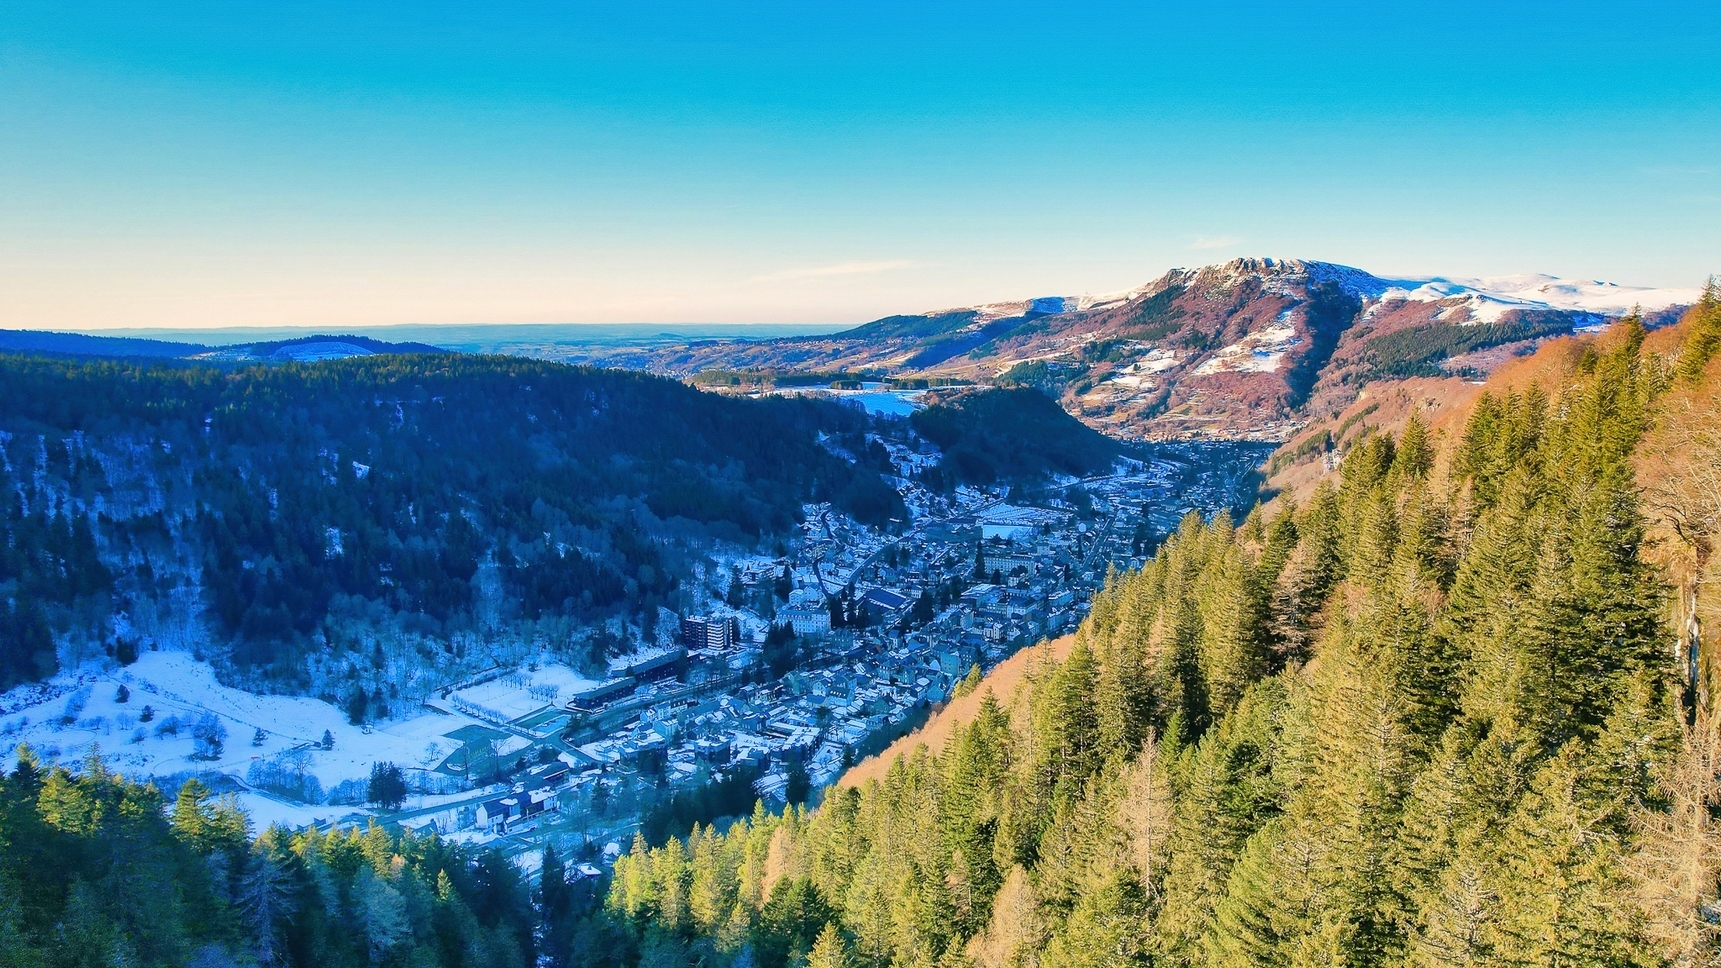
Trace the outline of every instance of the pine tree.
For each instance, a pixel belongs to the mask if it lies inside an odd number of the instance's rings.
[[[1154,710],[1152,684],[1145,656],[1146,637],[1119,635],[1101,663],[1095,684],[1096,742],[1101,756],[1127,758],[1140,748],[1150,729]]]
[[[1652,961],[1643,931],[1642,917],[1629,903],[1629,887],[1619,863],[1618,842],[1598,822],[1599,816],[1577,798],[1577,766],[1567,756],[1553,760],[1534,780],[1531,791],[1503,831],[1490,891],[1499,901],[1499,916],[1485,931],[1507,964],[1640,964]]]
[[[1165,901],[1157,923],[1165,953],[1177,963],[1196,963],[1202,956],[1202,938],[1210,930],[1215,906],[1224,893],[1227,876],[1247,840],[1276,814],[1276,795],[1271,783],[1274,723],[1286,697],[1270,679],[1250,692],[1232,713],[1205,735],[1179,766],[1175,817],[1164,883]]]
[[[1254,610],[1260,599],[1253,588],[1253,579],[1239,549],[1227,547],[1213,557],[1201,580],[1203,591],[1198,600],[1203,630],[1197,649],[1210,712],[1214,715],[1222,715],[1234,706],[1248,686],[1266,673],[1269,663],[1266,645],[1261,635],[1261,620]]]
[[[1418,412],[1412,411],[1397,442],[1395,457],[1391,470],[1395,473],[1409,479],[1420,479],[1426,477],[1433,468],[1435,454],[1427,428]]]
[[[546,839],[539,881],[538,911],[544,954],[552,966],[568,965],[574,956],[575,910],[572,889],[567,880],[566,868],[552,840]]]
[[[398,810],[409,792],[401,768],[394,763],[380,762],[373,764],[368,783],[367,799],[385,810]]]
[[[815,941],[806,961],[807,968],[850,968],[852,963],[845,943],[834,922],[827,922]]]
[[[1687,382],[1694,383],[1699,381],[1709,360],[1721,349],[1721,290],[1713,276],[1705,286],[1700,301],[1687,315],[1689,330],[1677,360],[1678,375]]]
[[[1084,892],[1048,944],[1042,957],[1044,964],[1081,968],[1148,963],[1151,941],[1140,884],[1120,871],[1112,871]]]
[[[406,901],[398,889],[368,867],[362,867],[354,882],[354,900],[357,917],[368,956],[372,964],[380,964],[390,952],[407,940],[412,927],[406,909]]]
[[[195,849],[204,849],[211,841],[212,812],[207,804],[211,794],[207,787],[195,778],[184,782],[179,789],[171,816],[171,823],[176,834]]]
[[[284,923],[295,913],[290,882],[283,868],[268,851],[260,846],[254,852],[242,882],[239,900],[252,935],[256,940],[257,962],[266,968],[285,963],[287,953],[282,936]]]
[[[973,693],[980,685],[983,674],[979,664],[975,663],[971,667],[965,677],[957,685],[953,693],[956,698],[961,698]]]

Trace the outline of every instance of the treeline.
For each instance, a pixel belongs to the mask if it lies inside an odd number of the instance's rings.
[[[913,430],[942,449],[943,459],[937,468],[923,475],[923,483],[934,491],[949,491],[959,484],[989,485],[1001,482],[1035,483],[1053,474],[1084,476],[1110,467],[1123,450],[1117,442],[1081,423],[1041,392],[1024,387],[1001,387],[961,393],[915,412],[910,419]]]
[[[567,883],[554,856],[546,860],[547,903],[535,908],[523,874],[497,852],[479,853],[429,837],[392,834],[381,829],[291,833],[274,827],[252,838],[244,812],[229,798],[215,799],[195,780],[185,783],[170,804],[155,787],[127,781],[93,758],[75,773],[59,767],[44,771],[25,747],[14,772],[0,779],[0,963],[10,968],[76,966],[306,966],[534,966],[542,936],[567,945],[568,916],[544,920],[543,913],[577,912],[579,887]]]
[[[270,356],[284,349],[326,342],[338,342],[357,346],[373,353],[384,354],[441,354],[449,351],[432,345],[415,342],[403,342],[393,343],[353,334],[317,334],[284,340],[259,342],[246,345],[244,349],[257,358]]]
[[[1397,378],[1446,375],[1439,364],[1446,359],[1473,351],[1508,343],[1571,333],[1572,325],[1569,319],[1561,317],[1531,320],[1516,318],[1499,322],[1459,324],[1437,323],[1398,330],[1370,340],[1366,352],[1370,378]]]
[[[628,942],[614,957],[623,964],[833,964],[911,966],[1687,965],[1715,960],[1720,732],[1702,691],[1689,689],[1673,656],[1664,577],[1647,562],[1632,455],[1674,373],[1663,359],[1640,352],[1644,332],[1630,323],[1614,348],[1582,352],[1563,392],[1484,397],[1461,434],[1442,450],[1414,418],[1397,441],[1376,435],[1347,454],[1339,484],[1323,483],[1301,505],[1206,523],[1190,515],[1144,570],[1109,581],[1064,660],[1036,668],[1017,697],[994,697],[935,754],[920,750],[862,789],[832,789],[821,808],[767,815],[622,858],[606,903]]]
[[[53,506],[34,488],[10,487],[0,491],[0,521],[4,522],[4,540],[0,542],[0,589],[11,589],[11,595],[0,595],[0,692],[22,682],[44,678],[55,672],[56,656],[51,619],[90,624],[92,611],[103,611],[114,578],[101,559],[88,517],[49,513]],[[82,491],[92,478],[100,480],[100,472],[86,456],[77,456],[59,441],[41,451],[52,469]]]
[[[512,358],[447,355],[389,356],[225,370],[210,366],[87,361],[0,356],[1,512],[9,523],[0,556],[0,588],[12,605],[0,621],[65,631],[84,612],[104,612],[110,594],[151,599],[194,572],[218,629],[234,640],[239,665],[291,677],[299,654],[339,600],[364,602],[433,625],[471,621],[481,565],[492,561],[514,615],[591,620],[612,615],[656,616],[689,568],[683,552],[668,545],[671,533],[750,543],[789,531],[808,501],[828,501],[873,525],[907,517],[900,500],[872,462],[857,468],[817,442],[822,434],[863,440],[869,418],[858,410],[815,400],[723,398],[649,375]],[[43,674],[44,661],[33,654],[5,659],[6,682]],[[116,500],[162,494],[154,507],[119,509]]]

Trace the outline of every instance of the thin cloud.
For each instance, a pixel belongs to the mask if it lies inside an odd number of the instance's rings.
[[[1238,245],[1243,240],[1232,236],[1224,236],[1210,237],[1202,236],[1195,239],[1191,244],[1192,248],[1202,250],[1222,249]]]
[[[755,277],[750,281],[757,282],[782,282],[844,276],[876,274],[906,268],[916,264],[910,260],[888,260],[884,261],[853,261],[824,266],[787,269]]]

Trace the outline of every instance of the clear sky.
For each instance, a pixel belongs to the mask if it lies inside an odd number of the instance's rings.
[[[1119,291],[1171,268],[1254,254],[1319,258],[1390,274],[1488,275],[1535,271],[1640,285],[1688,286],[1721,269],[1721,19],[1712,3],[1180,3],[692,2],[134,3],[8,0],[0,12],[0,328],[381,324],[399,322],[833,322],[1007,298]]]

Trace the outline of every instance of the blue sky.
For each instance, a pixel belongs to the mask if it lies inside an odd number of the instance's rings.
[[[683,3],[119,4],[11,1],[0,16],[0,326],[46,328],[498,322],[841,322],[975,301],[1127,289],[1174,267],[1252,254],[1330,259],[1387,274],[1488,275],[1535,271],[1645,285],[1688,286],[1721,269],[1721,18],[1699,4],[1176,4]]]

